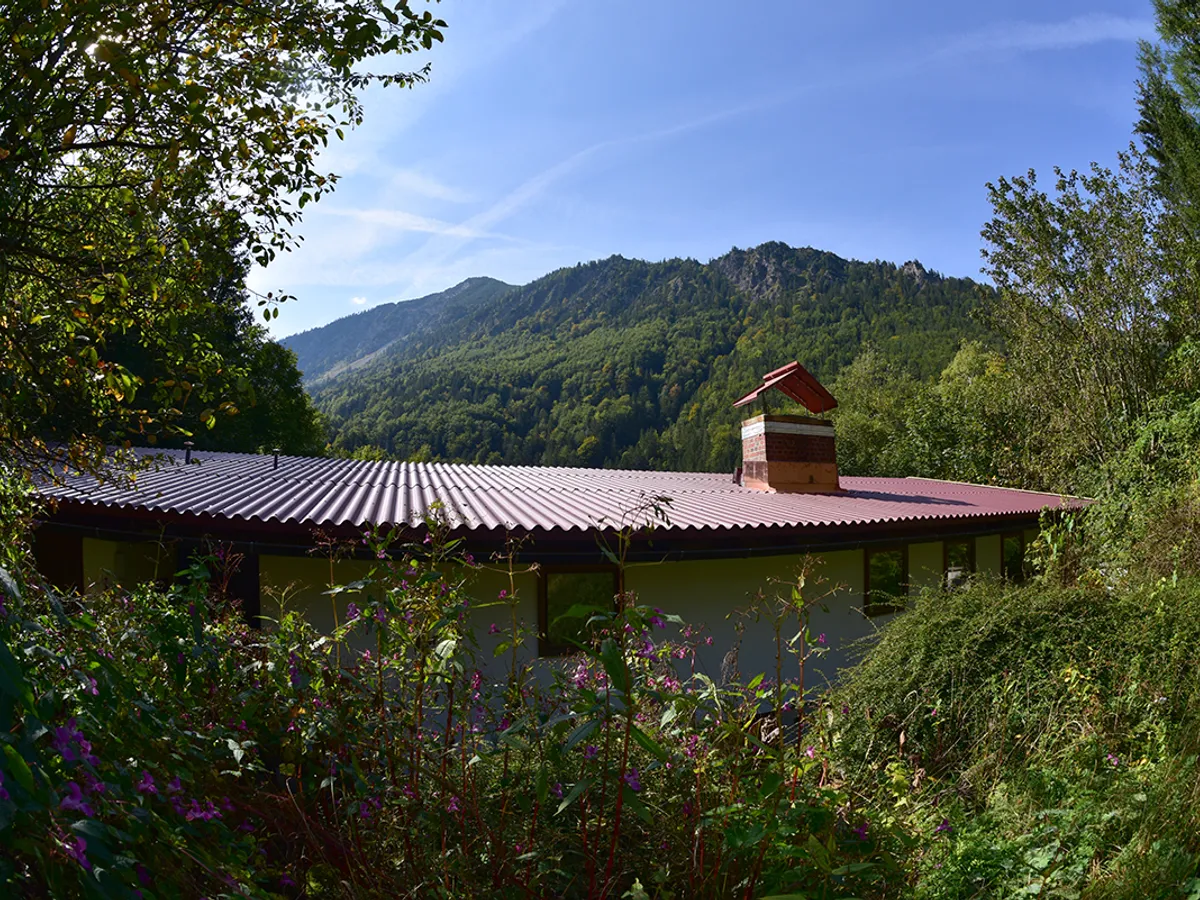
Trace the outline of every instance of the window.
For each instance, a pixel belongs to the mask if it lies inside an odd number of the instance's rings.
[[[1002,542],[1002,571],[1004,579],[1016,584],[1025,580],[1026,575],[1025,564],[1025,547],[1024,538],[1021,533],[1003,535]]]
[[[591,614],[566,617],[567,613],[574,607],[584,607],[600,612],[613,609],[618,588],[616,572],[613,568],[546,571],[539,582],[539,613],[538,634],[539,656],[565,655],[576,651],[573,641],[579,642],[584,636],[586,624]]]
[[[963,587],[975,570],[975,543],[974,539],[947,540],[944,544],[944,584],[948,591]]]
[[[866,601],[864,612],[870,616],[891,613],[903,608],[908,591],[907,586],[907,554],[904,548],[868,550],[866,554]]]

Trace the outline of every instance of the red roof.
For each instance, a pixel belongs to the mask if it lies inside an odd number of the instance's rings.
[[[763,384],[735,402],[734,407],[741,407],[753,401],[771,389],[777,389],[793,400],[803,405],[811,412],[818,414],[830,411],[837,406],[837,401],[833,396],[816,378],[796,361],[763,375]]]
[[[666,496],[670,530],[730,530],[772,527],[848,526],[1027,515],[1084,502],[1057,495],[925,479],[841,477],[843,491],[833,494],[777,494],[740,487],[726,474],[541,467],[379,462],[283,456],[275,470],[271,456],[194,451],[192,465],[183,465],[183,451],[137,450],[139,456],[161,455],[156,468],[138,474],[135,485],[99,484],[91,476],[72,476],[41,488],[46,496],[112,509],[130,509],[312,526],[419,524],[434,501],[442,502],[451,525],[458,528],[566,531],[643,524],[647,500]]]

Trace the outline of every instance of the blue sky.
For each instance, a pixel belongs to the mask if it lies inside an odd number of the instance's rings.
[[[252,288],[292,293],[272,328],[280,337],[386,302],[423,296],[479,274],[521,284],[560,267],[616,254],[648,259],[713,257],[770,240],[825,249],[854,259],[919,260],[946,275],[978,275],[981,226],[989,216],[985,182],[1034,168],[1048,178],[1052,166],[1110,165],[1132,137],[1137,38],[1154,36],[1150,0],[998,0],[993,3],[772,0],[717,4],[703,0],[558,0],[445,0],[433,9],[448,22],[445,43],[430,53],[432,81],[411,90],[373,90],[366,98],[366,123],[327,151],[322,164],[343,176],[336,193],[306,210],[303,247],[251,275]]]

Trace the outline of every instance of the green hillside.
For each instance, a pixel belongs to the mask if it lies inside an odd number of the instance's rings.
[[[479,277],[469,279],[447,290],[413,300],[381,305],[335,321],[328,325],[287,337],[280,342],[296,353],[305,383],[311,385],[350,369],[367,364],[377,354],[402,342],[414,332],[446,320],[453,320],[467,314],[474,306],[488,301],[510,290],[512,286],[492,278]]]
[[[922,379],[940,372],[963,339],[984,335],[970,314],[979,302],[980,287],[969,279],[945,278],[914,263],[856,262],[829,253],[771,243],[749,250],[736,250],[707,264],[685,259],[653,263],[616,257],[565,269],[406,331],[404,339],[358,367],[312,385],[315,401],[331,422],[337,448],[352,451],[373,446],[398,457],[455,461],[726,470],[736,465],[738,413],[730,404],[770,369],[796,358],[822,379],[831,379],[869,343]],[[300,336],[315,345],[332,345],[322,333],[367,321],[364,314]],[[306,373],[317,370],[301,343],[291,342]]]

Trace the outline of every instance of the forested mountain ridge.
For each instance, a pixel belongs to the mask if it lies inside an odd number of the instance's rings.
[[[739,414],[730,404],[770,369],[796,358],[822,379],[830,380],[868,344],[921,379],[941,372],[964,338],[984,338],[984,330],[971,316],[979,301],[981,287],[970,279],[945,278],[914,263],[856,262],[822,251],[771,243],[747,250],[735,250],[707,264],[679,259],[653,263],[616,257],[563,269],[410,332],[406,339],[361,367],[312,386],[316,403],[329,419],[337,448],[350,452],[375,447],[397,457],[472,462],[726,470],[737,464]]]
[[[433,326],[446,319],[453,320],[467,314],[473,306],[490,300],[512,289],[512,285],[488,277],[474,277],[444,291],[407,301],[384,304],[309,330],[282,339],[281,343],[296,353],[305,383],[310,385],[334,376],[348,369],[362,366],[415,331]]]

